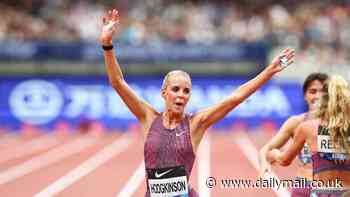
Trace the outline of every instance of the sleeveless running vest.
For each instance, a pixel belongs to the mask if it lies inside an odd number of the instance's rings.
[[[313,173],[316,174],[324,171],[335,170],[339,170],[350,171],[350,159],[349,155],[341,153],[336,153],[331,151],[327,151],[327,147],[329,143],[326,138],[323,137],[322,139],[318,139],[318,150],[316,153],[312,154],[313,166]],[[320,138],[320,136],[329,136],[328,129],[322,126],[319,126],[318,131],[318,138]],[[333,161],[338,159],[345,160],[345,162],[341,164],[337,164]],[[323,145],[325,149],[325,151],[321,150]]]
[[[322,126],[319,126],[318,131],[318,148],[317,152],[313,153],[312,156],[313,170],[313,174],[317,174],[326,171],[336,170],[345,171],[350,171],[350,159],[348,154],[338,153],[334,151],[330,151],[329,147],[329,143],[330,137],[328,131],[328,129]],[[342,196],[350,197],[350,189],[341,188],[339,189],[317,189],[313,190],[311,196],[314,197],[328,196],[333,197],[344,197]],[[346,160],[342,164],[338,164],[334,161],[338,159]]]
[[[188,184],[189,179],[195,159],[195,153],[194,153],[191,141],[189,119],[190,121],[190,116],[186,114],[185,117],[175,129],[168,129],[163,126],[162,115],[157,116],[151,126],[146,139],[144,147],[144,154],[146,173],[147,190],[146,197],[170,197],[174,196],[185,197],[197,197],[198,195]]]

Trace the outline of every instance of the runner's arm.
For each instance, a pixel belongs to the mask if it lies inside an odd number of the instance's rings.
[[[124,79],[120,65],[118,64],[114,49],[109,50],[104,50],[104,56],[105,64],[109,81],[111,85],[119,95],[130,111],[134,114],[144,127],[149,127],[150,120],[157,114],[156,110],[152,107],[145,101],[137,96],[130,87]],[[103,17],[103,23],[102,32],[100,38],[101,45],[109,47],[112,46],[112,40],[113,36],[117,30],[119,19],[118,11],[114,9],[115,10],[109,11],[107,15]]]
[[[260,177],[263,177],[264,173],[272,171],[271,170],[271,166],[269,162],[267,160],[267,153],[273,149],[278,149],[280,148],[287,143],[289,139],[293,137],[293,132],[303,119],[302,115],[298,115],[300,116],[293,116],[287,119],[283,124],[275,136],[270,140],[260,149],[259,154],[259,161],[260,167],[259,171]]]
[[[283,70],[285,67],[281,65],[280,59],[283,57],[287,57],[287,65],[293,63],[294,55],[294,50],[289,49],[285,49],[281,55],[275,57],[269,66],[268,66],[259,74],[254,78],[242,85],[236,90],[227,98],[221,102],[215,105],[197,113],[192,120],[194,127],[193,131],[195,131],[194,137],[196,138],[198,144],[204,133],[207,129],[215,123],[223,118],[238,105],[241,103],[257,90],[264,84],[271,79],[273,75]]]
[[[301,125],[297,127],[295,136],[292,143],[287,149],[286,151],[282,152],[280,150],[276,149],[270,150],[266,158],[271,162],[275,162],[280,165],[283,166],[287,166],[291,164],[295,157],[299,154],[303,147],[305,143],[307,135],[307,130],[303,124],[301,124]]]

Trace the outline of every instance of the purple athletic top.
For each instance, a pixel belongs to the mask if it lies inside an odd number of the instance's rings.
[[[312,155],[313,165],[313,173],[316,174],[325,171],[335,170],[350,171],[350,160],[346,160],[345,162],[341,164],[337,164],[332,160],[328,160],[324,158],[320,157],[322,153],[315,153]]]
[[[195,154],[192,146],[190,134],[190,128],[189,121],[191,117],[186,114],[185,117],[178,126],[174,129],[168,129],[163,126],[162,115],[157,116],[151,126],[146,139],[144,147],[144,155],[146,172],[147,190],[146,196],[149,196],[149,186],[148,188],[149,173],[150,169],[162,169],[177,166],[183,166],[185,170],[186,177],[188,182],[195,159]],[[189,188],[189,196],[192,197],[198,196],[193,189]]]
[[[345,163],[340,164],[336,164],[333,160],[329,160],[321,157],[321,154],[323,153],[314,153],[313,155],[312,153],[313,169],[313,173],[316,174],[324,171],[335,170],[339,170],[350,171],[350,161],[349,159],[344,162]]]
[[[347,154],[336,154],[342,156],[343,156],[345,160],[345,162],[338,164],[335,163],[334,160],[335,153],[327,153],[317,152],[312,154],[313,168],[313,173],[316,174],[325,171],[333,170],[337,170],[350,171],[350,160]],[[322,126],[319,126],[318,131],[318,135],[325,135],[321,132],[327,132],[328,134],[328,129]]]
[[[325,171],[339,170],[344,171],[350,171],[350,160],[345,158],[349,157],[345,154],[339,153],[313,152],[312,155],[313,173],[314,175]],[[321,197],[325,196],[330,197],[341,197],[346,196],[346,197],[350,196],[350,190],[342,188],[337,189],[317,188],[316,188],[312,191],[310,196]],[[329,132],[327,128],[319,125],[318,130],[318,135],[329,135]],[[344,163],[338,164],[334,161],[339,158],[346,159]]]

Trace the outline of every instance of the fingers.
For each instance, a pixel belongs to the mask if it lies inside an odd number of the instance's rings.
[[[288,62],[287,67],[293,63],[294,63],[294,60],[292,60]]]
[[[283,50],[282,53],[283,54],[285,54],[289,52],[290,50],[291,49],[287,48]]]
[[[279,64],[282,68],[283,69],[287,67],[288,65],[288,60],[286,56],[285,55],[281,55],[279,58]]]
[[[280,66],[282,70],[286,68],[292,64],[293,63],[295,62],[292,60],[291,61],[287,61],[283,63],[282,61],[280,64]]]
[[[119,20],[119,14],[117,10],[115,9],[113,9],[112,12],[112,19],[116,21]]]
[[[295,55],[295,50],[288,50],[290,51],[286,52],[286,57],[289,59],[293,58]]]
[[[117,23],[119,22],[119,14],[118,10],[114,9],[109,11],[110,13],[111,20]]]
[[[103,26],[103,31],[107,32],[111,32],[113,33],[117,31],[117,28],[119,24],[119,14],[118,10],[114,9],[110,10],[108,10],[106,15],[102,18]]]
[[[294,63],[295,51],[294,49],[286,48],[286,50],[285,48],[280,56],[279,55],[280,61],[280,65],[282,68],[283,69],[287,67],[293,63]]]
[[[294,58],[295,54],[295,50],[294,49],[286,48],[286,50],[285,48],[280,56],[283,56],[287,58],[288,60]]]
[[[113,10],[109,10],[105,16],[103,18],[103,23],[105,24],[109,22],[109,21],[113,21],[114,22],[119,23],[119,14],[118,10],[114,9]]]

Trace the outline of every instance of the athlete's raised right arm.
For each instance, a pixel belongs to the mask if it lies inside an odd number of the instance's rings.
[[[302,114],[297,116],[293,116],[287,119],[283,124],[275,136],[271,139],[260,149],[259,153],[259,157],[260,169],[259,168],[260,173],[259,173],[262,178],[264,174],[271,171],[271,166],[267,159],[268,152],[272,150],[273,149],[278,149],[285,145],[289,139],[293,137],[294,130],[296,129],[298,125],[302,122],[303,118]]]
[[[107,72],[110,84],[116,91],[130,110],[137,118],[141,122],[142,126],[148,128],[153,117],[157,114],[156,110],[145,101],[140,98],[136,95],[125,81],[120,67],[115,56],[115,50],[107,48],[112,48],[112,39],[114,34],[117,30],[117,27],[119,23],[119,16],[117,10],[113,9],[114,10],[109,11],[107,15],[103,17],[103,23],[102,32],[100,38],[101,44],[108,50],[104,50],[104,58]]]

